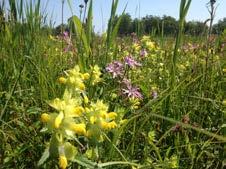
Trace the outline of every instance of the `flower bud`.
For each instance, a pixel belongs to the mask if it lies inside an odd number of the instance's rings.
[[[88,104],[89,100],[87,96],[84,96],[84,103],[87,104]]]
[[[47,122],[50,120],[50,115],[46,114],[48,113],[43,113],[41,116],[41,121],[46,123]]]
[[[84,135],[86,135],[86,125],[84,123],[76,124],[74,123],[70,125],[71,130],[77,134]]]
[[[60,155],[59,160],[59,167],[62,169],[66,169],[67,165],[68,165],[67,161],[67,157],[66,159],[65,155]]]
[[[74,114],[79,116],[85,111],[83,107],[79,106],[77,108],[76,106],[73,110],[73,112]]]
[[[225,107],[226,105],[226,99],[225,100],[224,99],[222,103]]]
[[[107,114],[108,118],[112,119],[116,119],[114,118],[117,117],[117,113],[113,112],[111,112]]]
[[[79,85],[79,89],[84,91],[85,90],[85,86],[84,83],[80,83]]]
[[[90,77],[89,73],[85,73],[83,74],[82,75],[82,79],[86,80],[90,78]]]
[[[58,79],[59,83],[64,84],[65,84],[67,80],[65,79],[67,78],[61,77]]]

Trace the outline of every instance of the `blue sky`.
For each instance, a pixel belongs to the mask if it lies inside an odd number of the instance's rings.
[[[180,0],[119,0],[119,4],[117,12],[118,14],[122,13],[123,9],[128,1],[128,4],[126,10],[133,18],[138,17],[142,17],[148,15],[154,15],[158,16],[169,15],[178,18],[179,12]],[[96,32],[101,32],[106,30],[106,26],[110,15],[111,7],[112,0],[93,0],[94,9],[93,10],[94,17],[93,20]],[[204,21],[209,17],[208,11],[206,7],[206,3],[210,0],[192,0],[191,6],[187,16],[187,20],[191,20]],[[56,22],[56,26],[61,23],[61,0],[42,0],[43,4],[44,3],[48,2],[47,12],[53,16],[52,19]],[[222,18],[226,17],[226,0],[217,0],[217,4],[218,6],[216,14],[215,22]],[[71,0],[73,8],[73,14],[79,15],[79,6],[84,0]],[[71,11],[67,3],[67,0],[65,0],[64,11],[64,22],[71,16]]]

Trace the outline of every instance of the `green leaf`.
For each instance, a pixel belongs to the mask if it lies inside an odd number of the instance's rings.
[[[148,139],[149,143],[153,143],[155,139],[155,131],[149,131],[148,135]]]
[[[88,45],[90,45],[92,40],[91,41],[92,35],[92,21],[93,13],[92,15],[93,11],[92,8],[93,10],[93,1],[91,0],[89,5],[88,16],[87,20],[86,31],[87,41]]]
[[[64,144],[64,152],[67,159],[69,160],[73,159],[78,152],[77,148],[72,145],[71,143],[67,142]]]
[[[93,162],[85,157],[83,156],[76,156],[72,161],[77,163],[82,166],[89,168],[97,168],[98,167],[97,163]]]
[[[114,165],[127,165],[139,167],[139,165],[135,163],[130,162],[118,161],[111,161],[113,162],[108,162],[99,164],[98,167],[101,168]]]
[[[125,13],[126,7],[127,9],[127,3],[126,5],[121,16],[119,18],[115,26],[114,26],[111,38],[111,42],[115,43],[114,42],[118,33],[119,27],[122,20],[123,16]]]
[[[38,166],[41,166],[48,158],[50,154],[49,152],[49,148],[50,147],[46,148],[42,155],[42,156],[38,162]]]
[[[82,24],[80,20],[77,16],[73,16],[71,19],[71,20],[74,25],[75,30],[76,32],[77,38],[81,38],[79,39],[83,41],[82,42],[84,46],[86,54],[89,54],[90,50],[87,40],[84,29],[83,28]]]
[[[165,158],[169,158],[169,155],[171,151],[172,147],[171,146],[167,149],[166,153]]]
[[[50,154],[51,157],[56,158],[58,157],[59,153],[58,152],[59,142],[56,136],[57,135],[53,135],[51,139],[49,150]]]
[[[112,0],[111,13],[110,18],[108,23],[107,36],[106,42],[107,48],[108,51],[110,49],[112,44],[113,44],[112,39],[114,39],[113,36],[113,25],[115,17],[116,10],[118,5],[118,0],[114,1],[115,0]],[[105,62],[108,62],[107,57],[107,56],[106,54]]]

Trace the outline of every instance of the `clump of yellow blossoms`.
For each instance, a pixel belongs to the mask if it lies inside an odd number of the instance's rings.
[[[141,40],[141,42],[144,46],[144,47],[150,51],[156,49],[156,44],[151,40],[149,36],[143,36]]]
[[[49,147],[49,151],[50,155],[58,156],[60,168],[65,169],[68,164],[68,160],[73,159],[71,158],[77,154],[76,148],[67,141],[74,138],[83,137],[87,139],[94,139],[97,141],[103,141],[103,133],[113,129],[118,126],[116,122],[117,112],[108,112],[108,105],[101,100],[94,101],[90,101],[86,94],[86,83],[94,85],[101,81],[101,75],[100,68],[96,65],[92,67],[90,73],[81,73],[79,66],[75,66],[73,69],[66,71],[66,77],[61,77],[57,80],[61,83],[66,85],[66,88],[62,98],[57,98],[49,102],[49,104],[55,111],[52,113],[43,113],[41,116],[41,121],[47,124],[47,128],[52,134],[52,136]]]

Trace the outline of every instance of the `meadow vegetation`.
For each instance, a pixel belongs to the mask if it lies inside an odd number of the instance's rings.
[[[53,29],[46,19],[49,14],[41,11],[41,1],[3,0],[0,4],[0,168],[77,168],[142,169],[171,169],[175,168],[192,169],[202,168],[217,169],[226,167],[225,155],[226,131],[225,127],[226,111],[226,31],[223,26],[224,20],[220,21],[218,26],[213,26],[213,14],[215,9],[215,0],[210,0],[209,5],[210,18],[202,31],[194,36],[185,19],[192,0],[181,0],[179,12],[179,20],[175,22],[175,32],[167,34],[165,24],[157,24],[155,29],[148,18],[142,20],[152,26],[147,32],[142,26],[141,19],[133,22],[135,30],[124,33],[122,29],[126,14],[116,15],[118,0],[112,0],[111,12],[106,33],[98,36],[93,30],[93,0],[85,0],[81,8],[80,16],[71,15],[65,28],[63,24],[57,29]],[[61,0],[63,6],[66,2],[72,7],[70,1]],[[7,3],[10,11],[4,11]]]

